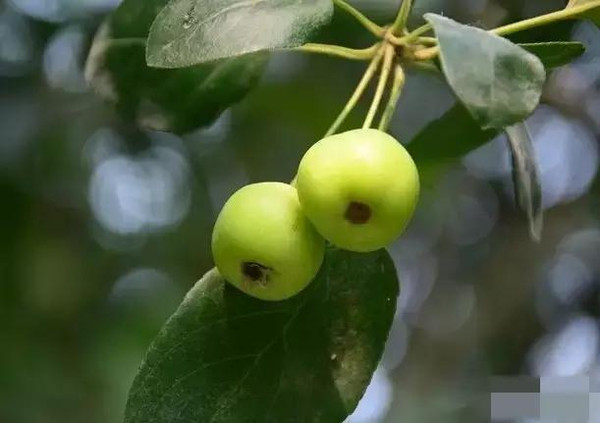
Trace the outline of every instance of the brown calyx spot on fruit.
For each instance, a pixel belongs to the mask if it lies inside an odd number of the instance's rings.
[[[368,223],[372,215],[372,211],[370,207],[366,204],[360,202],[352,201],[348,206],[345,213],[345,219],[351,223],[360,225]]]
[[[255,262],[244,262],[242,265],[242,272],[246,279],[254,283],[258,284],[262,286],[266,286],[269,281],[269,274],[272,269]]]

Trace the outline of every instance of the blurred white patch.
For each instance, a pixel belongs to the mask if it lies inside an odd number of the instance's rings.
[[[374,423],[382,421],[389,409],[393,398],[393,385],[385,371],[381,367],[376,370],[370,383],[363,397],[359,403],[354,413],[345,420],[345,423]]]
[[[558,301],[564,304],[570,304],[583,294],[588,289],[592,287],[594,283],[594,275],[582,260],[570,254],[563,254],[553,263],[548,276],[552,293]]]
[[[404,261],[399,261],[395,255],[393,255],[401,286],[400,296],[398,301],[397,312],[398,315],[411,314],[417,313],[430,294],[432,290],[438,275],[438,265],[437,258],[432,255],[426,255],[418,259],[412,259]]]
[[[593,228],[587,228],[576,231],[565,236],[558,245],[556,253],[545,266],[542,276],[542,283],[536,286],[536,308],[542,322],[548,330],[553,330],[557,325],[564,322],[566,318],[570,318],[569,311],[577,310],[594,292],[600,276],[600,262],[597,257],[600,249],[600,230]]]
[[[120,277],[114,285],[109,297],[109,301],[115,304],[146,303],[150,305],[155,300],[162,298],[166,295],[172,294],[174,290],[174,286],[172,281],[166,273],[150,268],[139,268],[131,271]]]
[[[529,357],[530,367],[537,376],[573,376],[587,372],[594,363],[598,354],[598,346],[599,338],[597,321],[584,315],[573,318],[556,333],[544,336],[533,348]]]
[[[90,185],[89,199],[93,213],[102,226],[108,230],[122,235],[161,230],[179,223],[188,212],[191,200],[190,175],[188,164],[183,156],[176,150],[163,146],[155,146],[137,158],[121,155],[109,158],[98,165],[93,173]]]
[[[598,259],[598,251],[600,251],[600,230],[594,227],[580,230],[570,234],[562,240],[557,248],[559,252],[576,256],[584,262],[586,266],[594,272],[600,274],[600,262]]]
[[[600,29],[590,21],[582,20],[575,27],[573,34],[573,40],[582,42],[586,47],[586,51],[572,66],[577,69],[585,80],[593,82],[600,80]]]
[[[534,140],[536,153],[541,175],[544,207],[548,208],[558,204],[575,200],[587,192],[596,175],[598,168],[598,146],[594,136],[585,126],[576,121],[567,119],[560,114],[549,108],[544,107],[531,119],[532,133]]]
[[[74,18],[83,17],[88,14],[106,12],[115,7],[119,4],[121,0],[8,0],[11,5],[23,13],[37,19],[53,22],[63,22]]]
[[[84,46],[85,40],[85,34],[78,26],[70,26],[61,30],[51,38],[44,53],[43,66],[46,79],[51,87],[57,89],[61,89],[70,92],[83,92],[87,88],[84,77],[82,65],[83,60],[86,53]]]

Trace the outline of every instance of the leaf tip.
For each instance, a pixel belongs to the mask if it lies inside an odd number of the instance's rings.
[[[533,242],[537,244],[540,244],[542,240],[543,224],[543,218],[544,217],[540,216],[530,221],[530,236]]]

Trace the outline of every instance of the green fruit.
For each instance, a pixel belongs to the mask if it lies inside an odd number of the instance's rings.
[[[324,237],[337,247],[356,252],[370,252],[387,246],[403,232],[414,212],[419,197],[419,181],[418,170],[410,155],[400,143],[384,132],[372,129],[359,129],[328,137],[318,142],[310,148],[300,163],[296,184],[300,201],[305,212],[316,228]]]
[[[274,301],[290,298],[304,289],[315,277],[323,261],[325,246],[325,242],[302,212],[295,187],[282,183],[268,182],[249,185],[239,190],[227,201],[216,222],[212,239],[212,250],[216,266],[226,280],[247,294],[260,299]]]

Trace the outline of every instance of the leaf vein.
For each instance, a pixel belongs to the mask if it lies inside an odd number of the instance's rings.
[[[256,312],[229,318],[227,317],[216,320],[198,327],[191,331],[187,332],[185,336],[181,338],[181,340],[172,346],[162,354],[162,358],[152,365],[152,368],[145,377],[149,379],[165,360],[168,359],[171,353],[183,345],[194,335],[208,328],[222,323],[246,319],[248,318],[281,313],[285,313],[285,310],[270,310],[268,311],[264,311]]]
[[[308,301],[308,296],[297,308],[293,315],[290,318],[283,328],[282,332],[275,337],[264,349],[259,352],[254,361],[236,386],[230,390],[230,394],[223,394],[217,401],[217,406],[215,411],[209,420],[209,423],[212,423],[222,409],[227,407],[227,403],[233,399],[238,394],[240,389],[252,372],[257,366],[260,361],[264,356],[276,343],[281,335],[285,347],[285,340],[288,330]],[[280,383],[281,381],[281,373],[280,375]],[[283,364],[282,366],[282,373],[283,371]],[[225,404],[222,403],[226,400]]]

